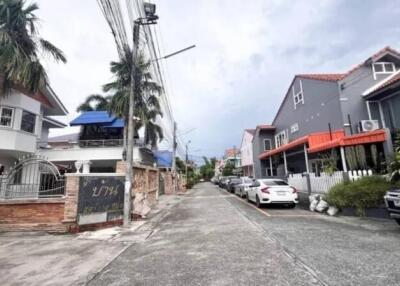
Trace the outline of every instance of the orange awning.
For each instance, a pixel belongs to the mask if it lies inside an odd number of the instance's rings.
[[[272,156],[305,144],[309,144],[308,153],[314,153],[327,150],[341,146],[347,146],[364,144],[380,142],[384,142],[386,139],[386,134],[384,129],[377,130],[353,135],[349,136],[345,136],[344,130],[339,130],[331,132],[321,132],[313,133],[303,137],[294,140],[286,144],[275,149],[264,152],[258,156],[259,159],[265,159]]]
[[[372,131],[343,137],[339,139],[334,140],[310,147],[308,150],[309,153],[313,153],[331,149],[336,147],[343,146],[347,146],[367,144],[371,143],[384,142],[386,139],[386,133],[384,129],[380,129],[378,130]]]

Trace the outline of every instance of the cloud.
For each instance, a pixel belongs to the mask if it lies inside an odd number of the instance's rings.
[[[196,48],[165,60],[170,100],[181,134],[195,126],[196,130],[182,137],[182,141],[191,140],[192,150],[201,149],[203,154],[209,156],[221,156],[225,148],[240,144],[243,129],[254,127],[258,124],[271,122],[294,74],[312,72],[333,72],[344,71],[357,64],[379,49],[387,45],[400,48],[398,19],[400,15],[400,8],[397,0],[367,1],[358,0],[350,1],[341,0],[309,1],[254,0],[249,2],[237,0],[202,0],[196,1],[171,0],[156,2],[160,19],[157,28],[160,33],[163,54],[167,54],[195,43]],[[72,112],[86,95],[100,91],[100,86],[110,78],[108,63],[117,57],[113,40],[95,1],[59,0],[39,0],[43,34],[66,52],[70,62],[65,66],[50,64],[50,76],[55,90]]]

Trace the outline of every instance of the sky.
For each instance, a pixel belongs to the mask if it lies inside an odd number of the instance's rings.
[[[400,6],[397,0],[289,0],[199,0],[195,1],[179,0],[152,1],[157,4],[157,13],[160,17],[157,27],[160,37],[161,51],[164,55],[194,44],[196,48],[163,61],[166,70],[167,90],[182,143],[191,140],[189,151],[193,156],[222,156],[226,148],[239,147],[244,129],[271,123],[294,75],[304,73],[344,72],[387,45],[400,50]],[[41,35],[64,51],[69,61],[64,65],[45,60],[52,86],[71,114],[59,120],[67,122],[76,117],[76,108],[89,94],[101,93],[101,85],[110,81],[109,62],[118,58],[115,45],[109,29],[95,0],[38,0]],[[52,135],[71,133],[77,129],[53,130]]]

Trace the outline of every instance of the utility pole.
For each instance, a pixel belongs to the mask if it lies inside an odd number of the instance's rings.
[[[186,159],[185,169],[186,181],[188,177],[188,164],[189,160],[188,151],[188,145],[192,142],[189,140],[186,144],[186,156],[185,160]]]
[[[174,190],[176,193],[177,189],[177,178],[176,161],[176,157],[177,141],[176,136],[177,128],[177,124],[174,120],[173,133],[173,142],[172,167],[172,172],[174,180]]]
[[[131,203],[131,196],[133,185],[133,178],[134,174],[133,169],[133,159],[134,137],[134,130],[135,124],[134,120],[135,100],[136,60],[138,52],[140,26],[143,25],[155,24],[158,18],[155,14],[155,4],[145,3],[144,10],[145,8],[145,18],[139,18],[134,21],[133,32],[133,46],[131,51],[131,72],[130,76],[131,82],[130,82],[129,105],[128,132],[127,153],[126,151],[127,159],[127,168],[125,180],[124,201],[123,226],[128,226],[130,221]]]

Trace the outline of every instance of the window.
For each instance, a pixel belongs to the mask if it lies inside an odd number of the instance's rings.
[[[22,114],[21,126],[21,130],[31,133],[34,133],[35,131],[36,115],[32,113],[28,112],[24,110]]]
[[[303,90],[302,87],[302,82],[300,79],[299,84],[299,86],[295,86],[295,84],[293,84],[292,88],[294,104],[295,110],[297,106],[299,103],[304,104]]]
[[[376,79],[376,75],[379,74],[390,74],[395,72],[396,70],[394,63],[390,62],[377,62],[373,64],[373,71],[374,79]]]
[[[292,124],[290,128],[291,132],[291,133],[295,133],[295,132],[299,131],[299,124],[298,123],[294,123],[293,126]]]
[[[271,139],[264,139],[264,151],[267,151],[272,149],[271,143]]]
[[[0,126],[11,127],[12,127],[13,117],[14,109],[5,107],[0,107]]]
[[[285,130],[279,133],[275,136],[275,140],[276,146],[277,148],[287,143],[287,134]]]
[[[286,186],[288,185],[285,181],[281,180],[263,180],[263,183],[268,186]]]

